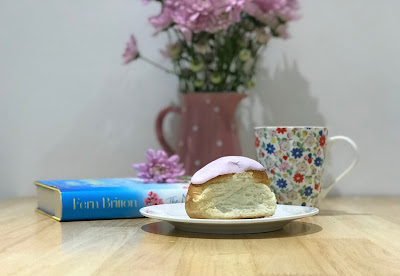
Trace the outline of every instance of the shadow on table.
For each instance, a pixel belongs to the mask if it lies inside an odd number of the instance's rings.
[[[343,211],[335,210],[320,210],[318,214],[318,216],[334,216],[351,215],[370,215],[372,214],[362,213],[351,213]]]
[[[216,239],[229,237],[229,239],[260,239],[277,238],[292,237],[309,235],[320,232],[323,228],[320,226],[312,223],[295,221],[290,223],[280,230],[271,232],[264,233],[248,234],[221,234],[199,233],[182,231],[177,229],[166,221],[159,222],[149,223],[141,227],[142,230],[149,233],[168,236],[180,237],[199,238]]]

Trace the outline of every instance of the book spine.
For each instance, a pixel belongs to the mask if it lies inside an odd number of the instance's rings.
[[[62,201],[62,212],[61,221],[86,220],[104,219],[131,218],[142,217],[139,211],[142,207],[153,205],[176,203],[184,203],[187,190],[186,188],[166,189],[155,189],[131,190],[116,188],[118,189],[107,189],[92,191],[69,191],[61,193]]]

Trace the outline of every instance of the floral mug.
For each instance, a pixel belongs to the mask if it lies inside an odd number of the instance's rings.
[[[255,133],[256,137],[255,142],[258,160],[267,170],[268,176],[271,180],[271,188],[275,194],[279,204],[308,206],[318,206],[320,199],[324,198],[333,187],[339,181],[354,168],[358,161],[358,151],[357,146],[350,138],[343,136],[337,136],[327,139],[328,132],[327,128],[323,127],[255,127]],[[335,179],[333,183],[328,186],[324,186],[322,191],[321,180],[323,172],[323,166],[326,154],[330,149],[334,142],[341,140],[348,142],[354,151],[355,157],[353,161],[347,169]]]

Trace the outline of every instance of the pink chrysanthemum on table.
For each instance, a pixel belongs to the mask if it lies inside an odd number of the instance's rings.
[[[169,157],[164,151],[160,150],[156,151],[149,149],[146,154],[146,157],[148,161],[147,163],[134,164],[133,167],[139,171],[136,177],[142,178],[146,183],[150,182],[163,183],[174,183],[181,182],[183,181],[177,178],[178,177],[184,175],[185,171],[183,168],[183,164],[179,162],[179,156],[175,155]]]
[[[123,55],[123,63],[126,64],[134,60],[138,57],[139,53],[137,45],[137,42],[134,36],[132,34],[130,37],[130,40],[127,42],[126,49]]]

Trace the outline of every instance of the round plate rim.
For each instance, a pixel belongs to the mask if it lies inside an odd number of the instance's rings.
[[[283,208],[283,206],[287,208],[302,209],[311,209],[311,211],[309,212],[296,215],[280,217],[269,217],[249,219],[204,219],[182,218],[166,215],[164,216],[145,212],[150,209],[160,208],[164,208],[160,206],[169,207],[164,205],[178,205],[175,207],[184,206],[185,203],[176,203],[174,204],[167,204],[148,206],[143,207],[139,210],[142,215],[149,218],[157,219],[167,221],[184,223],[201,224],[228,224],[232,225],[239,224],[250,224],[271,222],[293,220],[308,217],[315,215],[319,213],[319,209],[315,207],[301,206],[292,205],[282,205],[278,204],[276,208]]]

